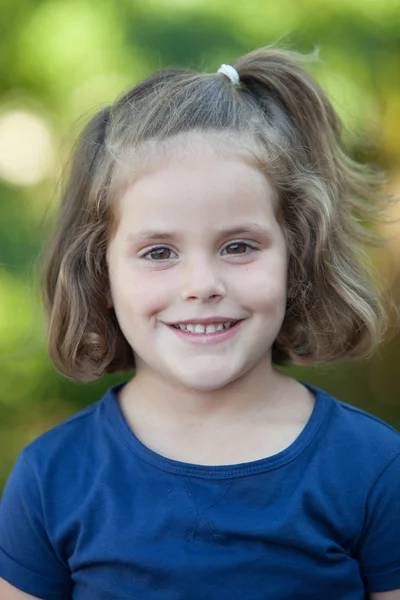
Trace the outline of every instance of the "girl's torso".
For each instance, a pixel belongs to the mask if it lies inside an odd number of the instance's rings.
[[[264,459],[228,466],[196,465],[164,457],[149,449],[133,434],[119,406],[115,387],[98,403],[38,439],[24,451],[5,494],[4,520],[0,510],[0,575],[12,567],[40,598],[52,578],[76,600],[126,600],[134,598],[150,600],[217,600],[318,599],[365,600],[367,590],[377,589],[383,579],[400,588],[400,567],[393,568],[393,555],[400,565],[396,519],[397,501],[381,503],[387,486],[399,469],[400,435],[385,424],[318,391],[313,412],[299,436],[286,449]],[[18,511],[19,527],[25,528],[25,547],[18,547],[5,520],[13,521],[12,510]],[[40,551],[30,552],[30,534]],[[21,500],[23,481],[31,481]]]

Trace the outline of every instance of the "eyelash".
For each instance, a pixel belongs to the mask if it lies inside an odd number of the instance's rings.
[[[140,257],[151,262],[155,262],[162,263],[172,259],[171,258],[159,259],[154,259],[148,258],[150,255],[158,250],[168,250],[173,252],[171,249],[165,246],[158,246],[150,249],[143,255]],[[241,256],[245,255],[257,250],[257,248],[251,244],[247,242],[241,241],[236,241],[223,248],[226,249],[232,246],[242,244],[251,249],[251,252],[246,251],[242,253],[236,254],[228,254],[228,256]]]

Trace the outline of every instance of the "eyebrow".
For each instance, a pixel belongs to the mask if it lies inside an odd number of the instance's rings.
[[[244,225],[221,230],[216,230],[216,234],[220,237],[233,237],[246,234],[255,235],[271,236],[271,230],[268,228],[255,223],[244,224]],[[179,233],[175,232],[167,232],[148,229],[137,232],[134,234],[132,233],[127,236],[127,241],[130,243],[138,243],[146,241],[159,241],[163,240],[168,241],[179,238]]]

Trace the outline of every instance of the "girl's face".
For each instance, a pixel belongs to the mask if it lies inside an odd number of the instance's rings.
[[[205,152],[197,152],[195,157],[185,158],[176,156],[146,172],[127,188],[118,202],[118,224],[107,253],[111,298],[122,332],[134,351],[138,375],[141,370],[185,388],[208,391],[216,390],[242,377],[262,363],[267,368],[271,362],[271,347],[279,332],[285,314],[287,273],[287,255],[284,234],[276,216],[276,203],[272,188],[265,176],[248,160],[237,156],[223,157],[211,152],[204,141]]]

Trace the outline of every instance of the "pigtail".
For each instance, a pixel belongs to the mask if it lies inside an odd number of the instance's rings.
[[[285,151],[277,157],[271,156],[267,159],[266,170],[274,181],[279,194],[289,252],[288,283],[288,302],[285,321],[274,348],[273,360],[278,363],[314,364],[346,357],[364,358],[370,355],[381,339],[386,323],[384,303],[374,283],[363,243],[377,243],[376,231],[370,226],[380,213],[384,198],[377,190],[383,179],[380,174],[352,160],[345,152],[341,138],[341,125],[330,102],[320,87],[300,65],[300,55],[284,51],[268,49],[252,52],[232,64],[238,70],[244,91],[261,108],[265,121],[265,138],[272,137],[267,129],[273,128],[285,145]]]
[[[296,131],[297,140],[308,155],[310,164],[322,174],[329,176],[334,176],[335,163],[332,153],[333,146],[340,141],[340,125],[337,117],[331,105],[326,96],[314,79],[300,66],[298,54],[270,49],[251,52],[233,63],[240,73],[240,80],[251,94],[259,100],[261,106],[268,107],[272,100],[283,107]]]
[[[72,158],[72,165],[67,186],[66,186],[43,274],[43,289],[44,303],[48,319],[48,341],[49,353],[56,367],[65,375],[82,380],[89,380],[101,376],[107,366],[111,372],[114,359],[120,364],[132,366],[133,357],[128,345],[121,337],[121,333],[113,309],[107,307],[108,280],[106,264],[106,252],[109,223],[108,208],[105,198],[108,190],[110,174],[104,159],[106,131],[110,116],[110,110],[107,106],[93,118],[81,135]]]

